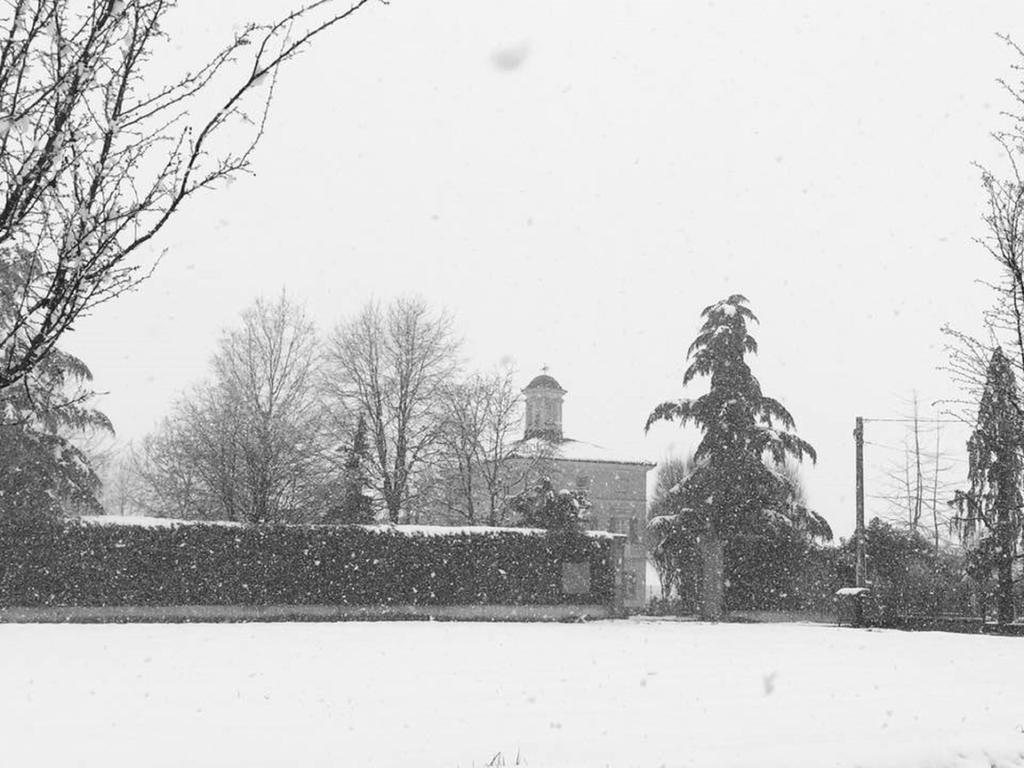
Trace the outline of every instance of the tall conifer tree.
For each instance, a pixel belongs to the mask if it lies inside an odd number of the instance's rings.
[[[953,503],[959,510],[954,522],[964,542],[972,546],[972,559],[983,572],[995,571],[997,578],[997,619],[1002,625],[1014,620],[1013,565],[1021,544],[1022,533],[1021,494],[1022,466],[1021,447],[1024,440],[1024,430],[1014,375],[1009,360],[998,346],[991,357],[981,398],[976,427],[968,443],[970,490],[957,492]]]
[[[365,418],[361,413],[344,466],[344,485],[343,498],[336,518],[338,522],[361,524],[369,524],[374,522],[374,513],[371,499],[366,493],[369,483],[367,476],[368,454],[367,427]]]
[[[710,376],[710,391],[701,397],[661,403],[648,417],[646,429],[662,419],[698,426],[704,435],[694,454],[694,469],[677,487],[682,509],[673,522],[696,535],[702,560],[701,615],[716,620],[723,613],[724,585],[724,543],[738,534],[768,523],[781,523],[822,538],[832,538],[827,521],[797,501],[791,477],[782,470],[788,458],[817,460],[813,447],[790,431],[795,425],[791,414],[776,400],[765,396],[745,360],[745,354],[757,352],[757,343],[747,330],[747,322],[758,322],[743,296],[736,294],[702,310],[703,324],[687,355],[690,362],[683,379],[684,387],[698,376]]]

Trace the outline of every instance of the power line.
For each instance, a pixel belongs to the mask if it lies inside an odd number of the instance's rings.
[[[917,423],[922,426],[926,426],[930,424],[961,424],[966,425],[965,421],[958,419],[940,419],[921,417],[917,419],[911,418],[868,418],[866,417],[862,420],[867,423]]]

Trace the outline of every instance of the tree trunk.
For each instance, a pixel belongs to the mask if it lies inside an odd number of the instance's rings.
[[[701,619],[708,621],[720,621],[724,614],[724,541],[716,534],[710,533],[700,537],[699,542],[701,569],[700,592],[698,596],[698,608]]]
[[[1012,623],[1014,619],[1013,579],[1012,568],[1014,558],[1016,534],[1009,509],[1012,502],[1004,502],[998,512],[994,532],[998,548],[997,562],[996,566],[997,574],[996,600],[997,606],[997,622],[1001,625]]]
[[[1012,557],[1002,553],[999,560],[998,569],[997,608],[997,620],[1000,625],[1012,624],[1014,618],[1013,582],[1012,569]]]
[[[384,478],[383,496],[386,509],[388,522],[392,524],[398,524],[402,521],[400,520],[401,504],[401,494],[389,478]]]

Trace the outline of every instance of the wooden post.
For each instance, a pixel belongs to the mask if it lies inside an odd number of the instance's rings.
[[[854,433],[855,440],[856,482],[856,529],[855,533],[856,549],[855,576],[855,586],[863,588],[866,584],[864,502],[863,450],[864,434],[863,417],[856,417],[856,421]]]

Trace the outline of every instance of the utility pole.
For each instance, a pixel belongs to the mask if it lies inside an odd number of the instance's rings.
[[[855,586],[864,587],[866,583],[864,528],[864,473],[863,460],[864,428],[862,417],[856,417],[854,434],[856,450],[856,530],[855,534],[856,546]]]

